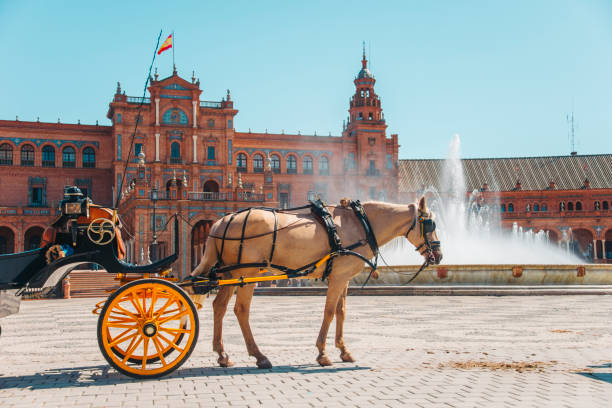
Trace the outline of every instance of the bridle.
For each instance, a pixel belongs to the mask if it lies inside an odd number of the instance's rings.
[[[423,243],[418,246],[415,250],[425,257],[425,261],[416,273],[407,283],[409,283],[416,278],[420,272],[430,265],[435,264],[436,259],[434,255],[434,250],[439,251],[440,247],[440,241],[432,241],[428,238],[428,234],[434,232],[436,228],[435,222],[430,218],[425,218],[424,213],[419,209],[419,215],[415,219],[405,235],[406,239],[411,232],[416,226],[418,222],[419,226],[420,237],[423,239]]]

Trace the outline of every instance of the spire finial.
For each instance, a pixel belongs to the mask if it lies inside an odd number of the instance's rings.
[[[154,76],[155,81],[159,80],[158,79],[158,75],[159,77],[157,67],[155,67],[155,71]]]
[[[362,68],[365,69],[367,68],[367,63],[365,47],[365,41],[363,41],[362,44],[363,51],[362,56]]]
[[[117,82],[117,85],[116,94],[120,94],[121,93],[121,89],[120,82]]]
[[[192,78],[192,83],[196,84],[195,83],[195,79],[196,81],[195,74],[195,70],[193,70],[192,72],[192,76],[191,80]]]
[[[173,75],[177,75],[176,65],[173,65]]]

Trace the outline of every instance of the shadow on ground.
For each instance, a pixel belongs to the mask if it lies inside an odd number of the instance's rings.
[[[98,365],[96,366],[88,366],[48,370],[33,375],[17,376],[0,376],[0,390],[14,388],[26,388],[34,390],[111,385],[132,382],[146,382],[152,379],[133,379],[123,375],[106,365]],[[258,369],[254,367],[239,367],[225,368],[209,367],[180,369],[161,379],[178,378],[248,375],[252,374],[277,373],[318,374],[327,373],[331,374],[348,371],[370,370],[370,367],[353,366],[331,367],[324,368],[314,364],[278,366],[269,369]]]
[[[612,384],[612,370],[606,372],[601,372],[581,371],[576,373],[589,378],[594,379]],[[612,363],[605,364],[592,366],[588,366],[589,369],[612,369]]]

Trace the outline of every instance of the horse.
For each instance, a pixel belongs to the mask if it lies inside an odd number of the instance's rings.
[[[212,224],[201,263],[192,271],[192,277],[207,276],[213,267],[243,263],[263,263],[281,265],[296,269],[320,259],[331,253],[327,229],[311,212],[279,210],[276,215],[263,209],[252,210],[227,215]],[[424,196],[418,204],[403,205],[378,202],[364,202],[363,206],[375,237],[381,246],[398,237],[404,236],[412,243],[425,259],[424,266],[441,262],[442,255],[433,220],[434,214],[428,210]],[[340,350],[340,357],[343,362],[355,362],[343,338],[343,326],[346,314],[346,299],[349,281],[363,270],[364,260],[354,256],[339,256],[334,259],[328,278],[328,284],[322,324],[316,342],[318,353],[316,360],[321,366],[331,366],[332,362],[326,352],[326,340],[331,321],[336,318],[335,346]],[[249,355],[256,358],[257,368],[271,368],[272,364],[257,346],[249,324],[250,307],[255,285],[221,286],[213,302],[214,326],[213,349],[218,355],[218,364],[222,367],[228,367],[233,365],[223,345],[222,324],[230,300],[237,289],[234,311],[239,323]],[[366,234],[353,209],[347,206],[346,201],[338,206],[326,206],[332,216],[342,243],[348,245],[364,240]],[[251,267],[224,273],[223,279],[261,276],[261,268]],[[353,250],[367,259],[371,259],[376,255],[368,244],[364,243]],[[322,278],[325,268],[323,264],[305,278]],[[203,295],[190,294],[195,302],[201,304]]]

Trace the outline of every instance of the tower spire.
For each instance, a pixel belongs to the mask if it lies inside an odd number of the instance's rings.
[[[367,63],[365,47],[365,41],[363,41],[362,44],[363,49],[362,60],[362,68],[367,68]]]

